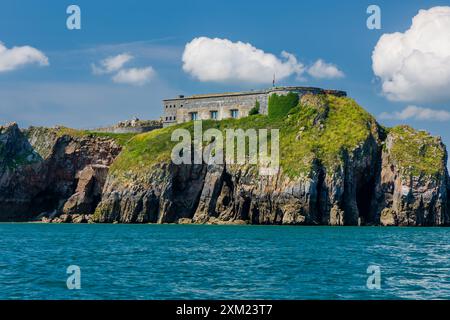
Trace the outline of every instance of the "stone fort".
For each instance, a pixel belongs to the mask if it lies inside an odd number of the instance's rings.
[[[264,114],[268,114],[268,104],[269,96],[273,94],[285,95],[291,92],[297,93],[300,97],[305,94],[309,93],[316,94],[330,94],[338,96],[346,96],[346,92],[337,90],[329,90],[311,87],[296,87],[273,87],[268,89],[238,92],[193,95],[186,97],[181,95],[176,98],[163,100],[163,106],[164,110],[163,119],[163,125],[164,127],[193,120],[204,120],[208,119],[219,120],[229,118],[240,118],[248,116],[249,112],[259,102],[259,113]]]

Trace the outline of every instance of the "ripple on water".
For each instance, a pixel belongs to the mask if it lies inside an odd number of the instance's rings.
[[[450,299],[450,230],[443,228],[352,228],[253,226],[186,226],[164,225],[57,225],[35,224],[0,224],[0,299],[400,299]],[[82,290],[73,291],[66,288],[66,267],[73,264],[80,266],[82,274]],[[368,290],[366,284],[368,275],[366,271],[369,264],[381,267],[381,290]]]

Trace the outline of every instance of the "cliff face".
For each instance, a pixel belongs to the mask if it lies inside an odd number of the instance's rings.
[[[384,225],[423,226],[450,225],[449,215],[448,194],[449,179],[446,167],[447,159],[447,152],[440,138],[431,137],[427,133],[415,130],[406,126],[402,126],[392,129],[386,140],[382,155],[382,167],[381,174],[378,178],[376,193],[380,223]]]
[[[75,131],[33,128],[21,133],[15,124],[0,128],[0,220],[29,220],[41,215],[45,221],[64,222],[139,223],[228,223],[307,225],[375,225],[430,226],[449,225],[450,186],[446,165],[447,153],[440,139],[405,126],[385,130],[351,99],[336,97],[321,97],[306,95],[284,119],[270,119],[264,116],[254,116],[238,120],[212,121],[203,122],[204,129],[249,128],[280,128],[280,171],[274,176],[261,176],[256,165],[175,165],[170,160],[170,153],[175,143],[170,142],[170,135],[176,127],[165,128],[136,136],[122,148],[115,138],[81,135]],[[192,123],[180,126],[192,131]]]
[[[93,221],[130,223],[141,222],[170,223],[242,223],[265,224],[324,225],[392,225],[412,226],[449,224],[447,198],[448,179],[445,148],[440,140],[407,127],[394,128],[388,132],[363,113],[352,114],[344,108],[357,108],[347,100],[319,101],[315,97],[307,96],[301,100],[301,112],[291,114],[286,124],[289,128],[279,134],[296,138],[293,146],[282,141],[282,169],[276,176],[260,176],[257,169],[251,166],[225,165],[194,165],[175,166],[168,160],[149,161],[144,156],[135,161],[141,165],[135,169],[128,155],[135,154],[139,146],[128,146],[120,156],[107,180],[102,200],[96,210]],[[163,151],[152,142],[168,138],[162,133],[149,136],[149,140],[143,139],[150,149]],[[299,156],[292,161],[287,158],[293,155]],[[345,102],[343,106],[336,106],[336,102]],[[292,175],[292,169],[302,173]]]
[[[122,148],[110,139],[88,136],[76,136],[64,133],[62,129],[32,128],[22,133],[16,124],[10,124],[4,127],[0,127],[0,144],[2,152],[0,154],[0,221],[17,221],[30,220],[45,212],[56,214],[61,211],[69,197],[73,195],[79,183],[83,182],[79,175],[89,167],[102,166],[107,168],[118,154]],[[78,213],[87,214],[92,213],[96,205],[91,200],[91,206],[84,211]],[[104,183],[104,179],[99,179],[97,183]],[[95,179],[94,173],[91,179]]]
[[[307,177],[290,177],[281,172],[274,176],[260,176],[254,167],[233,165],[175,165],[168,163],[154,167],[146,177],[131,177],[125,181],[113,174],[109,176],[104,191],[103,199],[97,208],[94,220],[98,222],[116,222],[129,223],[144,222],[167,223],[187,222],[202,223],[241,223],[264,224],[355,225],[362,223],[378,223],[370,213],[370,197],[365,194],[373,191],[371,183],[373,177],[364,173],[376,171],[373,166],[377,163],[378,147],[372,135],[365,144],[349,155],[345,155],[345,159],[340,166],[331,171],[316,163]]]

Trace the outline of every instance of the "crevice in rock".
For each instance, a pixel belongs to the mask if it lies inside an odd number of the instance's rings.
[[[251,222],[251,224],[259,224],[259,217],[260,213],[259,209],[255,204],[251,209],[251,217],[250,215],[249,219]]]
[[[250,209],[251,199],[248,197],[244,197],[243,200],[244,198],[242,205],[241,211],[240,218],[241,219],[245,221],[247,221],[249,218]]]
[[[356,195],[356,201],[358,209],[359,215],[360,220],[362,225],[368,224],[372,222],[371,211],[372,213],[372,201],[375,189],[375,176],[368,177],[368,181],[363,181],[357,186]]]
[[[326,193],[326,189],[324,185],[325,181],[325,172],[321,164],[318,168],[318,174],[316,192],[317,195],[314,207],[314,211],[316,215],[316,217],[314,223],[318,224],[322,224],[322,221],[325,214]]]

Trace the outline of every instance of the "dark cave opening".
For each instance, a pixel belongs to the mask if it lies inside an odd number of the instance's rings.
[[[31,202],[31,210],[33,211],[33,215],[38,215],[44,212],[51,212],[58,209],[59,201],[61,200],[61,196],[52,190],[47,189],[42,191],[35,196]]]
[[[317,193],[315,205],[315,214],[316,212],[314,224],[315,223],[321,225],[322,223],[325,207],[326,195],[326,191],[324,187],[325,175],[323,168],[320,168],[319,172],[318,173],[318,177],[316,191]]]
[[[243,200],[241,211],[241,216],[240,218],[245,221],[249,220],[250,212],[251,200],[252,199],[248,197],[244,197]]]
[[[372,217],[371,213],[372,209],[372,199],[375,189],[375,179],[372,175],[367,181],[363,181],[357,186],[356,195],[356,199],[361,225],[367,224],[372,222],[371,219]]]

